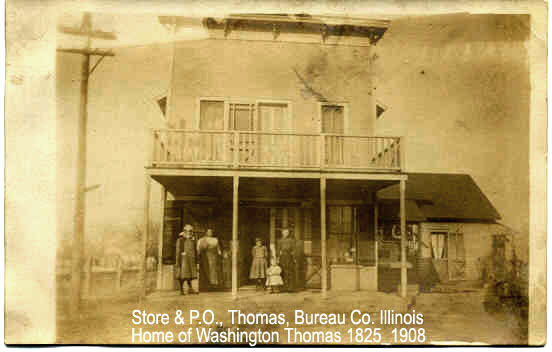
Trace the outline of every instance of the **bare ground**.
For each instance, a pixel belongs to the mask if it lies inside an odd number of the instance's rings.
[[[365,327],[381,328],[382,343],[401,344],[393,338],[392,329],[401,327],[410,328],[414,326],[400,325],[379,325],[379,309],[388,309],[412,311],[423,314],[424,324],[415,327],[425,329],[426,343],[453,345],[458,342],[463,344],[522,345],[527,343],[517,318],[514,314],[500,313],[489,314],[483,308],[483,291],[464,293],[439,293],[421,294],[416,297],[416,303],[407,309],[403,301],[395,295],[380,293],[332,293],[324,300],[318,292],[306,292],[295,294],[282,294],[272,295],[254,292],[247,293],[235,302],[231,300],[228,293],[213,293],[190,296],[176,296],[172,295],[149,298],[141,302],[132,298],[104,301],[89,302],[84,306],[80,317],[69,317],[64,314],[60,304],[57,327],[58,343],[71,344],[132,344],[131,333],[133,327],[151,331],[170,331],[177,332],[188,329],[188,325],[177,326],[173,323],[165,326],[136,326],[131,323],[133,309],[145,310],[152,313],[169,313],[172,321],[177,308],[187,313],[190,309],[204,310],[209,309],[213,310],[218,321],[222,321],[225,328],[229,327],[244,330],[252,330],[279,331],[281,338],[280,343],[288,343],[284,326],[265,325],[259,326],[231,324],[228,309],[239,309],[244,313],[284,313],[293,328],[294,309],[299,309],[313,313],[346,313],[348,324],[335,326],[318,325],[300,328],[301,331],[339,331],[343,338],[341,343],[350,344],[347,331],[351,327],[355,329],[362,326],[355,326],[349,323],[349,315],[355,308],[371,314],[374,324]],[[199,343],[195,338],[191,343]]]

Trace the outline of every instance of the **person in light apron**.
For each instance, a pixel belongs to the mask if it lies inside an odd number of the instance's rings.
[[[221,279],[219,260],[222,253],[218,239],[216,238],[212,229],[207,229],[206,235],[199,240],[197,244],[200,266],[200,290],[209,291],[214,291],[220,288]]]

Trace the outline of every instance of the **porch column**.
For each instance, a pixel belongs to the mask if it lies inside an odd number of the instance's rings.
[[[238,295],[238,198],[239,180],[239,176],[235,175],[233,177],[233,201],[232,224],[232,298],[236,299]]]
[[[303,240],[302,225],[302,217],[301,208],[297,207],[294,210],[295,235],[295,239],[298,240]]]
[[[269,238],[270,254],[271,258],[276,258],[276,227],[276,208],[270,208],[270,221]]]
[[[400,293],[401,297],[406,298],[407,294],[407,273],[406,250],[407,245],[406,230],[406,220],[405,199],[405,195],[406,181],[402,180],[400,182],[400,217],[401,239],[401,276]]]
[[[320,210],[321,232],[321,277],[322,295],[325,296],[327,295],[327,260],[326,237],[326,177],[323,175],[320,179]]]
[[[376,193],[374,196],[374,247],[375,263],[376,269],[378,265],[378,242],[379,238],[378,237],[378,230],[379,226],[378,222],[379,214],[379,205],[377,195]]]
[[[151,177],[146,174],[145,179],[145,186],[144,209],[144,230],[142,243],[143,253],[143,262],[141,274],[142,284],[142,291],[139,298],[145,297],[147,292],[147,250],[149,238],[150,226],[150,205]]]
[[[161,290],[163,287],[162,279],[163,281],[163,247],[164,233],[165,211],[167,195],[167,191],[165,187],[161,185],[162,196],[161,207],[162,205],[161,217],[160,230],[158,236],[158,253],[157,258],[158,256],[157,271],[157,290]]]

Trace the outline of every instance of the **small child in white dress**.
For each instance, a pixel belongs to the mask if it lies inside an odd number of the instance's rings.
[[[267,277],[266,286],[270,288],[270,293],[276,293],[280,292],[280,288],[283,284],[283,281],[281,275],[282,270],[280,266],[276,262],[275,258],[272,258],[270,267],[267,270]]]

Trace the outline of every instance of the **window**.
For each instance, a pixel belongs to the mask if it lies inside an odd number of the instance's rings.
[[[200,100],[200,124],[199,126],[201,130],[224,130],[224,117],[225,105],[224,101],[210,100]]]
[[[356,253],[357,247],[355,234],[358,228],[358,222],[357,209],[351,206],[330,206],[327,213],[328,227],[328,257],[331,263],[351,263],[355,262]]]
[[[212,99],[207,98],[200,99],[199,108],[199,128],[203,130],[255,131],[285,131],[290,129],[289,103],[285,102],[259,101],[255,102],[240,102],[224,99]]]
[[[230,130],[245,131],[252,131],[256,129],[255,118],[255,104],[228,103],[229,109],[229,123],[228,125]]]
[[[345,130],[345,105],[329,104],[321,104],[321,113],[322,133],[337,134],[344,134]]]
[[[353,219],[353,208],[349,206],[329,206],[329,233],[342,234],[348,234],[353,232],[353,228],[357,219]]]
[[[289,108],[287,103],[258,102],[258,130],[263,131],[285,131],[290,129],[290,121],[288,112]]]

